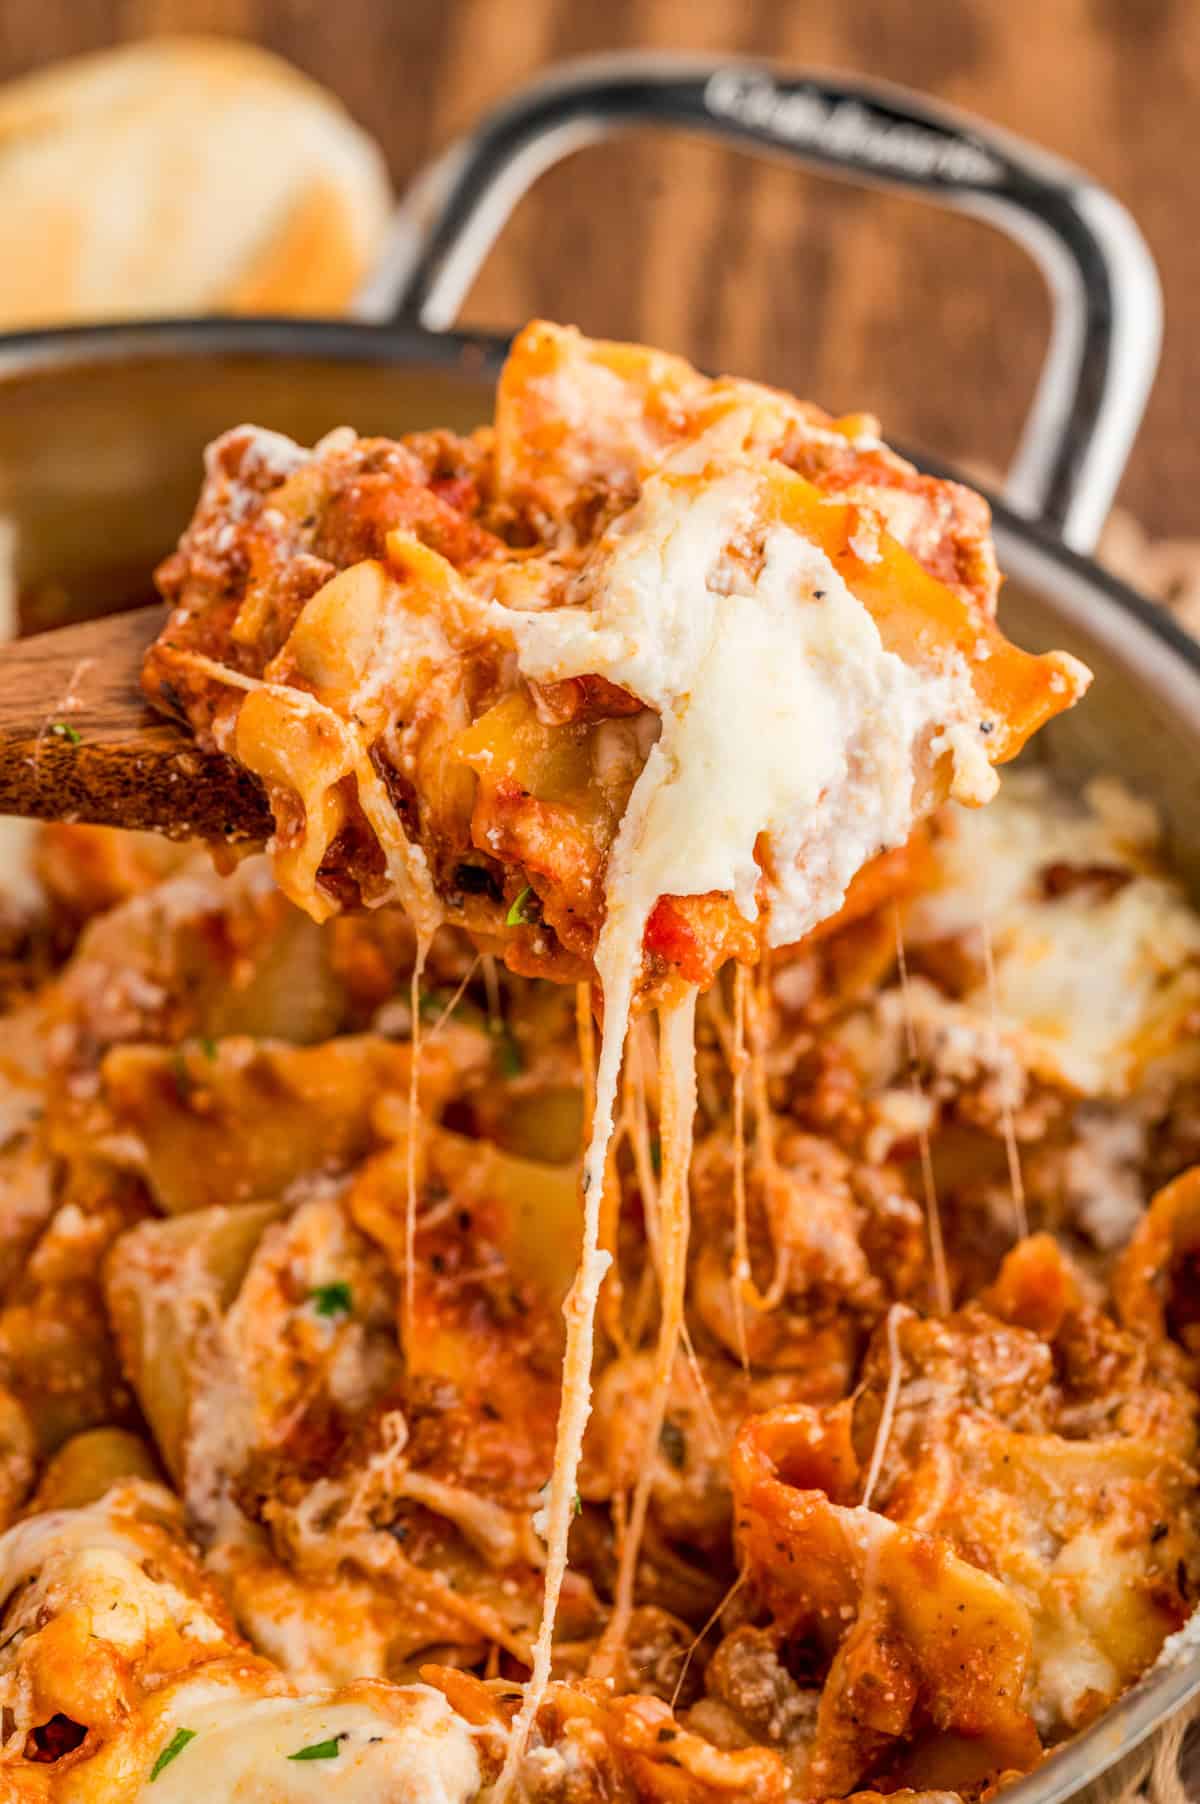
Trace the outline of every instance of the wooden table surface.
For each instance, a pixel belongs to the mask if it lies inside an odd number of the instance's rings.
[[[0,77],[38,67],[54,57],[153,32],[212,31],[257,37],[333,88],[382,143],[399,186],[427,155],[528,75],[558,58],[614,47],[682,48],[772,56],[787,65],[858,71],[916,86],[1034,138],[1088,168],[1135,212],[1161,265],[1168,330],[1162,368],[1121,495],[1154,533],[1196,535],[1200,440],[1192,420],[1200,340],[1200,3],[1196,0],[0,0]],[[1044,343],[1048,309],[1040,278],[1020,253],[987,228],[901,198],[859,192],[694,142],[641,136],[585,152],[544,178],[516,215],[469,299],[465,317],[473,324],[513,324],[536,312],[576,321],[595,333],[644,337],[716,367],[776,380],[837,409],[871,408],[896,437],[956,459],[1000,465],[1013,447]]]

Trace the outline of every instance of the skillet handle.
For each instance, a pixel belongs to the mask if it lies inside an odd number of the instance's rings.
[[[474,134],[452,146],[414,184],[400,210],[385,256],[358,303],[359,315],[447,330],[483,259],[516,203],[542,172],[563,156],[625,128],[655,124],[696,132],[846,179],[905,190],[997,225],[1037,259],[1054,302],[1049,348],[1004,494],[1013,509],[1048,522],[1074,550],[1089,551],[1099,534],[1143,413],[1161,342],[1161,300],[1156,270],[1142,235],[1122,205],[1076,169],[1030,144],[898,88],[837,76],[787,75],[737,60],[632,53],[564,63],[485,118]]]

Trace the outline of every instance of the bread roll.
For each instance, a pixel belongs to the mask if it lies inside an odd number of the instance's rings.
[[[269,52],[233,40],[166,38],[75,59],[0,89],[0,329],[122,317],[219,311],[326,313],[342,312],[369,268],[390,210],[392,196],[380,151],[331,96]]]

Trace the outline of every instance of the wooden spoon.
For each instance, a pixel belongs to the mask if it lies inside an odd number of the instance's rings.
[[[143,656],[166,618],[162,605],[104,617],[0,645],[0,813],[152,830],[172,837],[263,841],[272,833],[272,820],[265,793],[255,778],[223,755],[200,748],[187,730],[150,711],[139,688]]]

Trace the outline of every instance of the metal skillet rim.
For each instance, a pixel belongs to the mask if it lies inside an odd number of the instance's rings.
[[[35,331],[0,336],[0,382],[71,366],[74,362],[107,363],[135,355],[187,358],[191,352],[286,359],[294,355],[396,367],[423,363],[476,382],[496,377],[511,339],[507,334],[453,330],[434,332],[415,324],[381,324],[289,318],[213,318],[121,322]],[[1066,547],[1051,527],[1018,513],[976,482],[971,483],[990,503],[1005,570],[1034,588],[1052,591],[1068,617],[1086,618],[1088,631],[1103,637],[1120,660],[1137,666],[1148,681],[1200,705],[1200,646],[1162,608],[1085,556]],[[1091,1726],[1051,1753],[1042,1766],[1003,1789],[1004,1804],[1063,1804],[1098,1784],[1097,1800],[1107,1796],[1102,1781],[1141,1748],[1149,1759],[1149,1741],[1200,1694],[1200,1635],[1160,1667],[1153,1667]],[[896,446],[923,470],[962,481],[950,464]]]

